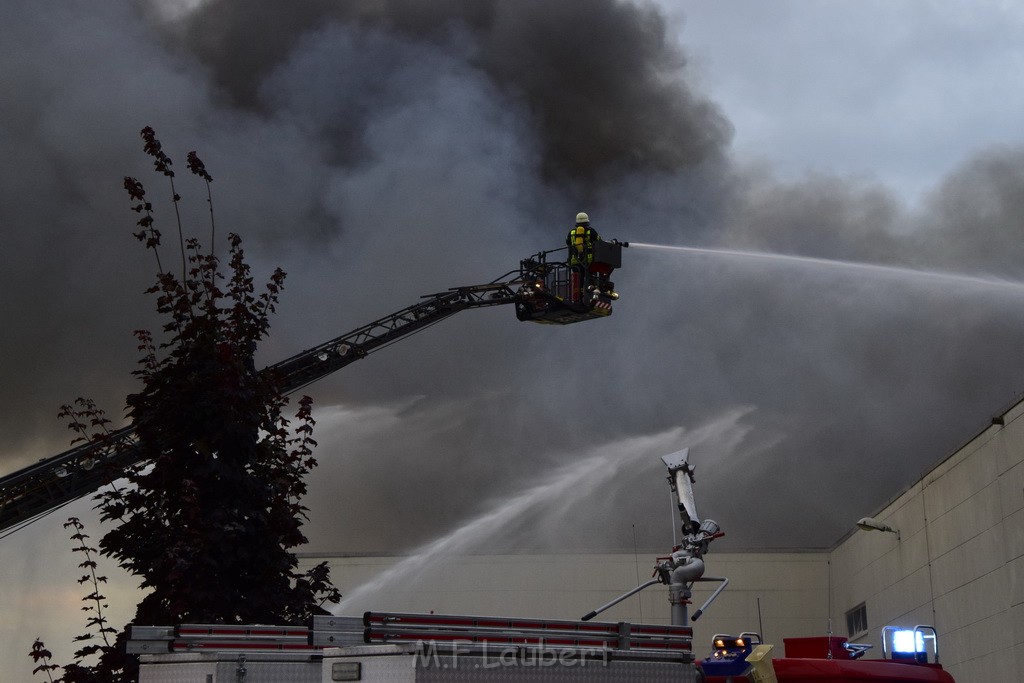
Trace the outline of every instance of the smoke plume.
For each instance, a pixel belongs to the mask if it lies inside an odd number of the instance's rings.
[[[609,0],[511,0],[250,2],[210,0],[168,15],[169,3],[59,3],[45,16],[24,0],[0,7],[0,79],[17,95],[0,112],[0,215],[7,257],[3,271],[2,461],[8,472],[67,447],[56,409],[79,395],[93,396],[118,419],[136,355],[131,330],[154,325],[144,290],[154,277],[148,254],[130,237],[134,219],[119,186],[122,175],[140,176],[157,200],[157,222],[167,235],[175,225],[159,179],[148,171],[135,133],[151,124],[178,163],[195,148],[212,174],[218,230],[241,232],[258,274],[280,264],[289,274],[279,314],[261,357],[268,364],[447,288],[490,281],[536,250],[560,246],[576,210],[588,210],[603,236],[659,244],[720,246],[1020,278],[1024,151],[985,150],[949,178],[919,210],[909,210],[882,186],[825,174],[790,183],[730,160],[728,115],[691,85],[688,60],[654,4]],[[320,470],[310,489],[312,550],[398,553],[428,540],[600,444],[700,426],[723,411],[745,406],[743,438],[720,452],[693,451],[700,508],[729,532],[723,545],[825,547],[963,441],[1023,386],[1021,297],[939,282],[632,248],[616,277],[622,297],[610,319],[557,329],[521,324],[504,308],[467,312],[309,388],[320,407]],[[665,482],[655,457],[554,519],[558,528],[493,539],[492,548],[631,549],[633,524],[645,549],[666,547]],[[205,190],[181,178],[187,231],[204,239]]]

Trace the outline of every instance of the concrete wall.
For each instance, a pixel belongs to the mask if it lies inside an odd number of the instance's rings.
[[[959,683],[986,683],[990,681],[1024,681],[1024,418],[1024,404],[1017,404],[1001,417],[1003,424],[992,425],[872,517],[899,530],[899,534],[858,531],[843,541],[831,553],[834,623],[845,636],[845,612],[862,602],[866,603],[869,631],[860,641],[878,643],[883,625],[933,624],[938,629],[941,661]]]

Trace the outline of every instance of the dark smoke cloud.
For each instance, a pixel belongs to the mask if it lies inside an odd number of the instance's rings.
[[[347,77],[365,80],[363,93],[386,87],[393,64],[403,62],[404,39],[456,50],[471,68],[478,69],[501,91],[502,98],[524,107],[541,144],[541,164],[546,177],[581,184],[592,191],[594,180],[625,169],[673,171],[719,155],[730,128],[717,109],[675,77],[686,64],[681,53],[667,35],[664,21],[653,6],[638,6],[614,0],[553,2],[542,0],[450,1],[426,4],[413,0],[365,2],[316,1],[296,7],[274,3],[251,4],[242,0],[218,0],[210,3],[181,26],[181,43],[211,69],[215,81],[237,105],[265,111],[273,106],[274,95],[265,88],[266,79],[310,33],[331,22],[356,28],[361,36],[381,30],[388,45],[371,61],[337,61],[319,64],[319,74],[342,71]],[[342,158],[351,159],[363,151],[357,129],[361,116],[374,116],[379,111],[356,102],[338,120],[330,142]]]
[[[279,264],[290,273],[278,318],[261,356],[267,364],[413,302],[421,294],[492,279],[533,250],[558,246],[576,210],[589,210],[603,235],[645,242],[733,247],[1021,278],[1022,152],[1010,149],[985,151],[946,181],[920,211],[910,212],[881,186],[824,175],[791,184],[728,160],[729,124],[715,106],[688,85],[687,59],[652,6],[615,2],[210,2],[174,23],[127,3],[59,4],[45,19],[20,0],[0,8],[0,82],[19,95],[0,111],[0,217],[5,236],[3,364],[3,457],[9,470],[65,448],[57,407],[79,395],[93,396],[118,417],[135,357],[131,330],[153,324],[144,290],[153,275],[149,256],[134,241],[120,176],[137,174],[155,192],[166,192],[140,153],[137,129],[152,124],[175,159],[196,148],[213,175],[218,229],[242,232],[258,273]],[[600,446],[702,427],[739,408],[735,427],[695,449],[701,512],[721,522],[733,547],[826,546],[965,439],[1021,388],[1022,297],[951,282],[630,249],[616,279],[624,296],[611,319],[561,329],[520,324],[503,308],[465,313],[310,388],[321,408],[321,469],[312,483],[310,536],[317,551],[402,551],[418,545]],[[634,523],[641,548],[659,550],[667,544],[666,489],[656,452],[607,486],[521,521],[487,548],[632,549]],[[203,189],[181,177],[188,230],[205,236]],[[165,235],[174,231],[167,204],[156,207]]]

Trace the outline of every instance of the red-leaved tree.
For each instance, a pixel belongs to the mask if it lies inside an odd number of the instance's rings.
[[[217,255],[203,250],[196,238],[187,238],[177,218],[182,264],[180,275],[165,268],[161,255],[161,237],[143,184],[134,178],[124,178],[133,208],[139,214],[137,238],[157,256],[157,283],[149,289],[164,320],[162,334],[136,331],[141,358],[136,374],[142,389],[127,397],[127,410],[135,429],[135,441],[115,443],[110,448],[132,448],[138,463],[126,471],[124,483],[98,494],[101,519],[114,525],[99,541],[99,550],[138,578],[146,594],[137,607],[133,624],[221,623],[296,623],[322,611],[320,604],[341,598],[329,579],[326,563],[300,573],[294,549],[303,543],[305,477],[315,465],[311,399],[302,396],[293,421],[285,418],[286,401],[273,377],[255,370],[253,354],[266,334],[286,274],[278,268],[258,292],[238,236],[230,233],[226,275],[220,272]],[[84,654],[99,654],[99,664],[88,666],[78,662],[65,668],[63,681],[134,680],[134,664],[123,655],[124,632],[115,644],[95,645]],[[102,442],[108,432],[106,418],[87,400],[62,411],[82,438]],[[149,127],[141,133],[157,171],[169,179],[176,216],[178,201],[171,161]],[[212,179],[194,152],[188,154],[189,169],[209,185]]]

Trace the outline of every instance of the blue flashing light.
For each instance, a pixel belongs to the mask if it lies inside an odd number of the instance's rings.
[[[919,631],[910,629],[904,630],[897,630],[893,632],[893,652],[901,654],[916,654],[925,652],[925,647],[923,634]]]

